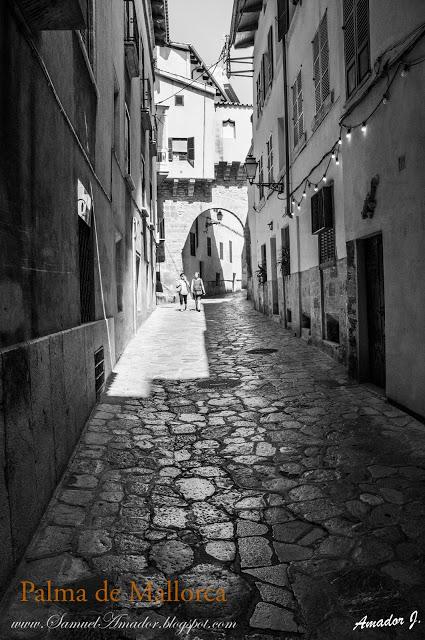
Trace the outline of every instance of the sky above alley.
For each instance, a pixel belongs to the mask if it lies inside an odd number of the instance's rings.
[[[168,0],[171,41],[191,43],[209,67],[217,61],[225,41],[225,36],[229,34],[232,14],[233,0]],[[233,77],[230,81],[242,102],[252,103],[252,80],[247,78],[237,78]],[[242,50],[238,55],[246,55],[249,53]]]

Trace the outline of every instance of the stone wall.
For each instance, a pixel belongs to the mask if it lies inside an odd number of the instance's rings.
[[[14,568],[21,558],[62,475],[96,399],[95,392],[94,352],[103,345],[105,357],[105,378],[110,374],[115,358],[113,342],[109,352],[106,322],[99,321],[4,349],[0,353],[0,536],[2,542],[0,549],[0,594],[5,587]],[[110,319],[109,331],[113,341],[114,322]]]

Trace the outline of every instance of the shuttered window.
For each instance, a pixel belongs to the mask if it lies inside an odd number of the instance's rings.
[[[370,69],[370,46],[369,23],[369,0],[343,0],[344,24],[345,65],[346,69],[346,85],[347,97],[349,97],[366,76]]]
[[[261,156],[259,160],[259,194],[260,200],[264,198],[264,187],[262,183],[264,182],[264,172],[263,161],[263,157]]]
[[[313,40],[313,63],[314,75],[315,95],[316,113],[319,111],[326,99],[330,93],[329,66],[329,46],[328,39],[327,14],[325,13]]]
[[[195,233],[191,232],[190,232],[189,236],[190,242],[190,254],[191,256],[195,256],[196,254],[196,238]]]
[[[293,115],[294,148],[296,147],[300,141],[303,135],[304,131],[303,99],[302,96],[302,85],[301,70],[298,74],[296,81],[292,87]]]
[[[322,231],[319,235],[319,262],[321,266],[327,263],[335,261],[335,231],[334,227]]]
[[[277,0],[277,6],[278,14],[277,18],[278,26],[278,40],[280,41],[286,34],[288,30],[288,19],[289,13],[288,0]]]
[[[273,139],[271,134],[267,143],[267,164],[268,178],[268,182],[271,183],[274,181],[273,170]]]
[[[281,255],[282,275],[285,276],[290,275],[290,242],[289,225],[281,229]]]
[[[194,137],[190,137],[187,141],[187,159],[189,163],[193,166],[194,166],[195,158],[195,144]]]
[[[273,27],[271,26],[269,30],[268,37],[268,46],[267,50],[266,61],[268,68],[267,76],[268,78],[268,87],[271,87],[273,81],[274,71],[274,64],[273,41]]]
[[[334,227],[333,202],[333,186],[325,186],[312,196],[311,201],[312,234],[316,234],[324,229],[328,229]]]

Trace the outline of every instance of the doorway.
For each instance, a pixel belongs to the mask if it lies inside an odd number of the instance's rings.
[[[364,373],[363,378],[384,389],[386,382],[385,333],[384,267],[383,262],[383,249],[382,234],[378,234],[363,240],[359,244],[359,259],[363,262],[362,277],[358,284],[364,283],[359,291],[359,312],[363,308],[363,331],[359,335],[361,344],[363,334],[363,357],[367,360],[368,366],[363,368]],[[361,290],[364,294],[360,297]]]
[[[272,299],[272,309],[273,315],[279,315],[279,309],[278,286],[277,256],[276,243],[276,238],[274,237],[270,239],[271,268],[272,285],[271,289]]]

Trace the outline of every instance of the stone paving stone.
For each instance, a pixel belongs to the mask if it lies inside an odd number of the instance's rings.
[[[126,591],[130,580],[152,580],[157,587],[166,588],[167,577],[182,574],[186,585],[224,587],[230,595],[228,603],[181,603],[173,609],[178,619],[199,618],[240,619],[241,639],[304,638],[303,623],[311,640],[349,640],[352,603],[371,602],[381,594],[399,594],[400,602],[411,602],[424,588],[423,568],[425,517],[425,433],[422,425],[391,406],[378,394],[349,380],[340,365],[256,312],[238,294],[217,305],[213,299],[203,304],[207,321],[206,333],[204,314],[176,314],[173,308],[158,308],[126,350],[113,381],[114,391],[124,387],[126,394],[119,403],[110,403],[106,394],[89,423],[39,531],[29,547],[22,569],[25,575],[65,582],[113,574]],[[236,640],[226,633],[197,629],[187,636],[190,640]],[[162,621],[162,603],[128,602],[119,610],[147,609]],[[266,356],[246,353],[259,346],[278,348],[278,354]],[[224,379],[223,387],[200,387],[199,381],[213,380]],[[128,398],[130,381],[137,381],[137,393]],[[127,631],[123,636],[138,640],[140,633]],[[175,344],[176,328],[180,337],[178,350]],[[161,638],[154,632],[146,638]],[[225,383],[236,379],[236,387]]]

